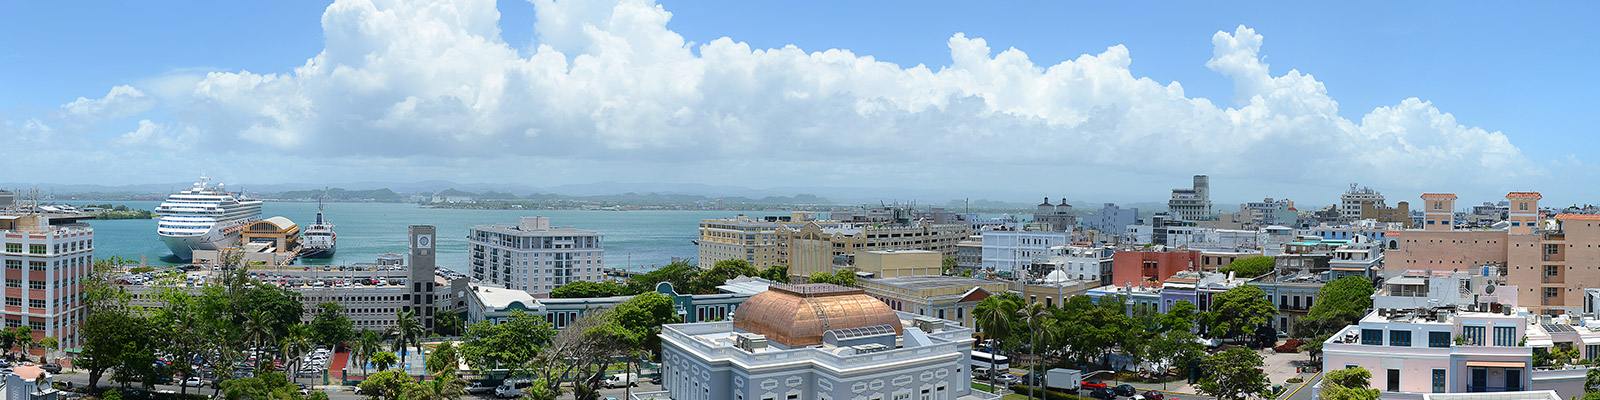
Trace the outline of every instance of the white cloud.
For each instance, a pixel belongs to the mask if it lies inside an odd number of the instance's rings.
[[[1044,165],[1048,176],[1102,173],[1168,175],[1207,173],[1268,181],[1303,180],[1360,181],[1414,188],[1421,182],[1468,182],[1490,186],[1546,175],[1501,133],[1464,125],[1425,101],[1411,99],[1373,110],[1356,122],[1343,118],[1321,82],[1296,70],[1273,76],[1262,55],[1263,37],[1245,26],[1213,35],[1214,57],[1204,65],[1235,82],[1231,106],[1187,96],[1179,82],[1163,83],[1131,74],[1132,52],[1121,45],[1054,64],[1038,64],[1015,47],[996,52],[986,40],[955,33],[948,41],[951,65],[904,67],[846,50],[756,49],[728,37],[694,45],[666,27],[672,14],[648,0],[612,2],[535,0],[537,45],[526,58],[499,38],[498,14],[492,1],[339,0],[328,7],[322,19],[326,49],[286,73],[214,72],[205,76],[178,107],[179,123],[143,122],[122,141],[169,146],[176,137],[214,149],[265,148],[285,154],[380,160],[434,157],[461,159],[508,157],[653,167],[615,169],[668,178],[736,160],[743,168],[716,172],[749,179],[797,164],[819,169],[816,184],[884,177],[880,171],[901,171],[903,178],[962,177],[1025,185],[1040,176],[993,177],[995,171]],[[100,100],[81,99],[62,108],[91,115],[124,115],[146,96],[122,85]],[[539,172],[514,172],[512,179],[538,177]],[[631,177],[605,176],[589,180],[627,180]]]
[[[63,119],[77,125],[85,125],[125,118],[147,111],[155,105],[155,99],[131,86],[121,85],[112,88],[104,97],[96,99],[81,97],[74,101],[63,105],[60,108]]]
[[[140,120],[137,129],[119,136],[116,142],[125,146],[142,147],[163,150],[181,151],[190,149],[198,135],[198,130],[191,126],[186,126],[179,128],[171,128],[165,125],[146,120]]]

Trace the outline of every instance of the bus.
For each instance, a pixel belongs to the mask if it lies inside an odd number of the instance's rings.
[[[974,370],[988,370],[992,368],[996,371],[1004,372],[1009,370],[1009,358],[1002,355],[996,355],[980,351],[972,351],[971,354],[970,364]]]

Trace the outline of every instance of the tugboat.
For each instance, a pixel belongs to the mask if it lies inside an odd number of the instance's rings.
[[[318,201],[318,212],[315,220],[302,235],[302,249],[300,257],[307,258],[331,258],[336,250],[336,234],[333,230],[334,225],[330,223],[324,218],[323,207],[323,199],[328,194],[325,188],[325,193]]]

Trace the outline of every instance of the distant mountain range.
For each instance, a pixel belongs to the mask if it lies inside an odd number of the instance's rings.
[[[230,191],[243,190],[253,197],[292,200],[316,200],[327,189],[328,199],[335,201],[374,201],[385,202],[408,201],[437,194],[495,200],[562,201],[601,202],[623,204],[683,204],[722,199],[725,204],[911,204],[940,207],[959,212],[969,206],[974,210],[1032,209],[1042,197],[1035,192],[985,190],[976,194],[987,198],[964,199],[954,190],[947,188],[900,189],[881,187],[809,187],[793,186],[762,189],[727,185],[683,184],[651,182],[637,183],[602,182],[539,187],[523,184],[465,183],[434,180],[417,182],[357,182],[333,185],[290,183],[271,184],[237,183],[226,185]],[[65,184],[38,184],[7,182],[0,184],[0,189],[38,188],[42,195],[60,198],[103,199],[162,198],[169,194],[192,186],[193,182],[119,185]],[[1067,200],[1082,214],[1099,209],[1102,202]],[[1164,209],[1165,203],[1142,202],[1132,204],[1124,203],[1123,207],[1139,207],[1143,211],[1157,205]]]

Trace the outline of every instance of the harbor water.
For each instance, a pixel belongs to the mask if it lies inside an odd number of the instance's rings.
[[[336,255],[330,259],[305,259],[297,263],[309,265],[340,265],[372,262],[383,253],[406,254],[406,230],[409,225],[428,224],[437,226],[437,264],[465,272],[468,258],[466,237],[471,226],[491,224],[515,224],[521,216],[549,216],[552,225],[599,231],[604,237],[606,267],[632,270],[647,270],[670,263],[673,257],[688,259],[696,256],[697,248],[692,242],[697,236],[699,219],[731,217],[742,213],[748,215],[786,215],[786,212],[712,211],[591,211],[569,210],[478,210],[425,208],[415,204],[389,203],[325,203],[325,214],[338,236]],[[181,262],[157,239],[155,219],[143,220],[89,220],[95,231],[95,258],[118,256],[137,261],[143,256],[149,265],[173,265]],[[313,202],[268,202],[263,203],[263,218],[283,216],[304,227],[314,221],[318,205]],[[109,203],[142,210],[154,210],[159,201],[67,201],[74,205]]]

